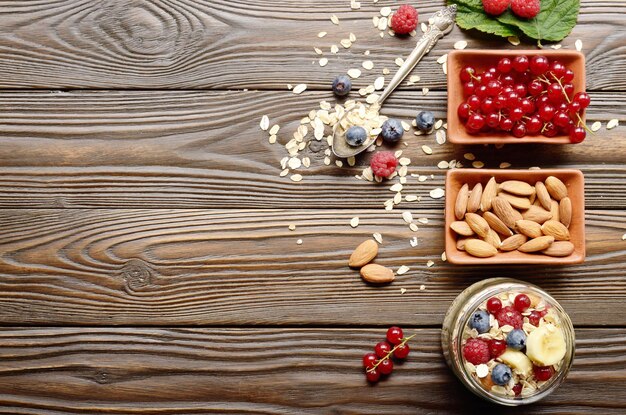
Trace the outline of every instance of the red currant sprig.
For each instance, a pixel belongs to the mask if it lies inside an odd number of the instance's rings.
[[[366,377],[369,382],[377,382],[381,375],[388,375],[392,373],[393,369],[393,362],[391,359],[392,356],[398,359],[403,359],[407,357],[410,350],[407,342],[417,335],[414,334],[404,339],[402,331],[399,327],[394,326],[389,329],[387,333],[387,340],[390,342],[383,341],[378,343],[375,349],[375,353],[369,353],[363,356],[363,364],[366,369]],[[395,344],[392,349],[389,343]]]

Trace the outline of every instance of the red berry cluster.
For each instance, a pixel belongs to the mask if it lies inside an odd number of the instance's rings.
[[[568,134],[572,143],[582,142],[586,136],[586,127],[582,119],[583,112],[590,105],[590,96],[584,92],[575,93],[573,81],[575,73],[557,60],[551,61],[546,57],[538,54],[530,59],[524,54],[511,59],[505,57],[500,59],[496,66],[488,68],[485,72],[479,73],[474,67],[468,66],[463,67],[460,74],[465,101],[460,104],[457,111],[468,132],[474,134],[482,132],[497,131],[509,132],[514,136],[519,138],[529,135],[541,134],[547,137],[553,137],[559,134]]]
[[[368,353],[363,356],[363,364],[365,368],[366,377],[368,381],[374,383],[378,381],[382,375],[388,375],[392,373],[393,369],[393,362],[390,358],[405,359],[408,355],[410,350],[407,342],[415,336],[414,335],[404,338],[403,332],[401,328],[396,326],[392,326],[387,330],[386,339],[375,345],[374,353]]]

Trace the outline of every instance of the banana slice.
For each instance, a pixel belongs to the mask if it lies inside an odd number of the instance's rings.
[[[508,365],[518,373],[525,377],[532,373],[533,365],[531,361],[523,352],[508,348],[507,348],[503,354],[498,358]]]
[[[550,366],[559,363],[564,357],[566,353],[566,345],[563,332],[552,324],[545,324],[532,331],[527,337],[526,346],[526,354],[534,363],[540,366]]]

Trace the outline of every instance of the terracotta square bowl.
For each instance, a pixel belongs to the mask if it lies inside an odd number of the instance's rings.
[[[573,82],[575,89],[575,93],[586,91],[585,59],[583,54],[577,51],[547,50],[457,50],[449,52],[447,60],[447,83],[448,97],[447,119],[448,125],[448,141],[455,144],[513,144],[534,143],[557,144],[570,144],[569,135],[558,135],[554,137],[548,137],[541,135],[531,135],[520,138],[516,138],[507,132],[494,132],[474,134],[469,134],[457,115],[457,109],[464,100],[462,83],[459,75],[462,68],[467,65],[473,66],[477,71],[481,72],[497,64],[503,56],[512,59],[517,56],[524,55],[531,57],[537,55],[543,55],[551,60],[557,60],[576,73]]]
[[[582,263],[585,257],[584,198],[584,178],[581,171],[569,169],[511,170],[488,169],[484,170],[472,169],[454,169],[447,172],[445,188],[446,199],[445,208],[445,250],[448,261],[455,264],[477,265],[492,264],[530,264],[561,265]],[[538,253],[525,253],[517,251],[505,252],[498,251],[497,255],[487,258],[480,258],[472,256],[456,248],[457,235],[450,228],[451,223],[456,220],[454,209],[457,196],[463,184],[468,183],[470,191],[476,183],[481,183],[485,186],[491,177],[495,177],[498,184],[508,180],[517,180],[526,182],[533,185],[538,181],[543,181],[550,176],[554,176],[558,178],[566,185],[572,205],[572,220],[569,228],[570,240],[574,245],[574,252],[566,257],[553,257]]]

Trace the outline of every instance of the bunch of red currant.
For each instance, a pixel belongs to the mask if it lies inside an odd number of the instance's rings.
[[[501,58],[495,67],[489,67],[484,73],[478,73],[474,67],[468,66],[463,67],[460,74],[465,100],[458,106],[458,115],[469,133],[475,134],[480,132],[499,131],[509,132],[518,139],[527,135],[541,134],[548,137],[553,137],[559,134],[569,135],[571,143],[579,143],[585,139],[587,128],[581,116],[590,103],[590,96],[584,92],[575,93],[572,81],[575,75],[573,71],[554,59],[551,63],[547,56],[537,55],[530,58],[522,54],[513,59]]]
[[[386,339],[375,345],[374,353],[368,353],[363,356],[363,363],[365,370],[367,380],[373,383],[377,382],[382,375],[388,375],[392,373],[393,369],[393,364],[392,357],[398,359],[405,359],[408,355],[410,350],[407,342],[415,336],[415,334],[405,338],[401,327],[393,326],[387,330]]]

